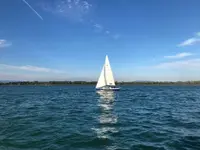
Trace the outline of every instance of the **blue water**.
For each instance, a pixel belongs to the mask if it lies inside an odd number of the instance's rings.
[[[125,149],[142,150],[200,150],[200,86],[123,86],[121,91],[115,92],[96,92],[93,86],[0,86],[0,150],[17,150],[21,149],[32,150],[69,150],[74,150],[78,149],[83,150],[121,150]]]

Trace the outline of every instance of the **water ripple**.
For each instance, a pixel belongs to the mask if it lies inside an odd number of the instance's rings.
[[[148,149],[159,150],[196,150],[200,149],[200,86],[124,86],[120,92],[96,92],[93,86],[6,86],[0,86],[0,148],[2,150],[6,149],[17,150],[21,149],[40,150],[54,149],[63,150],[68,149],[95,150],[93,149],[124,150],[130,149],[139,150],[144,150]]]

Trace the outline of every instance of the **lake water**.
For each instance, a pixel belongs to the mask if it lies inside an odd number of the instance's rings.
[[[4,86],[0,86],[0,150],[17,150],[21,149],[32,150],[55,150],[107,150],[129,150],[127,149],[140,150],[200,150],[200,86],[123,86],[121,91],[113,92],[96,92],[93,86]]]

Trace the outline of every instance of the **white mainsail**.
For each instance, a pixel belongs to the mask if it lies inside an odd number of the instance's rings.
[[[96,86],[96,88],[100,88],[107,85],[114,86],[115,86],[115,83],[111,67],[109,61],[108,57],[106,54],[105,63],[101,72],[98,82]]]
[[[115,86],[115,83],[112,71],[109,61],[108,57],[106,54],[105,65],[104,66],[105,70],[106,84],[107,85]]]

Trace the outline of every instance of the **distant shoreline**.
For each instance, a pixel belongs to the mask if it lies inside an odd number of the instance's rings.
[[[62,85],[96,85],[97,82],[93,81],[89,82],[85,81],[49,81],[45,82],[39,81],[18,81],[14,82],[0,82],[0,86],[15,86],[13,85],[22,86],[20,85],[24,86],[28,85],[37,86],[45,86]],[[172,82],[168,82],[162,81],[164,82],[152,81],[135,81],[131,82],[116,82],[117,85],[159,85],[157,86],[162,85],[200,85],[200,81],[182,81]]]

